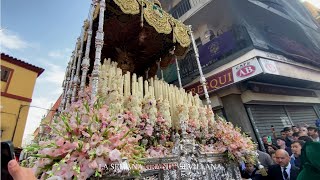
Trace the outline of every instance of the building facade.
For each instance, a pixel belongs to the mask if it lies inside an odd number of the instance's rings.
[[[312,15],[318,23],[320,26],[320,9],[315,6],[309,2],[308,1],[304,1],[303,3],[305,7],[309,10]]]
[[[272,129],[278,134],[284,127],[294,125],[314,125],[316,119],[320,119],[320,29],[314,18],[300,1],[296,0],[289,1],[283,0],[262,1],[256,0],[181,0],[172,1],[162,0],[162,7],[184,23],[192,25],[199,52],[201,64],[207,80],[207,87],[211,100],[212,106],[217,113],[239,126],[257,140],[264,135],[272,135]],[[179,63],[180,72],[184,89],[203,95],[204,91],[199,82],[199,75],[193,51],[191,49]],[[176,68],[174,64],[163,72],[166,81],[177,84]]]
[[[1,52],[1,137],[2,141],[11,140],[15,147],[21,147],[21,145],[25,127],[29,109],[36,80],[39,76],[43,73],[44,69],[35,66],[18,59],[12,57]]]

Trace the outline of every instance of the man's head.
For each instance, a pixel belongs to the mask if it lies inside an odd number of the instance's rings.
[[[300,140],[296,141],[294,141],[291,145],[291,149],[293,154],[297,157],[301,155],[301,150],[303,146],[305,143],[304,141]]]
[[[293,132],[291,128],[292,127],[285,127],[283,130],[285,133],[287,137],[292,137]]]
[[[296,126],[292,126],[292,129],[293,133],[298,133],[299,132],[299,128]]]
[[[287,137],[286,132],[282,130],[280,133],[281,133],[281,137],[284,138],[286,138]]]
[[[313,138],[315,138],[319,137],[318,129],[315,127],[309,127],[307,128],[308,132],[308,135]]]
[[[282,137],[278,137],[276,143],[277,141],[277,145],[281,147],[281,146],[285,145],[285,139]]]
[[[308,134],[308,132],[307,127],[303,126],[299,128],[299,134],[300,138],[302,136],[307,136]]]
[[[275,154],[276,162],[278,164],[282,167],[286,167],[289,163],[290,161],[290,157],[287,151],[283,150],[284,149],[280,149],[278,150],[277,150]]]
[[[293,141],[297,141],[299,137],[299,132],[294,132],[292,136],[293,137]]]
[[[262,138],[262,140],[264,144],[268,144],[268,136],[264,135]]]

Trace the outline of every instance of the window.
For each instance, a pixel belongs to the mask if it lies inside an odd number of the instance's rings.
[[[8,82],[10,76],[11,70],[8,68],[1,66],[1,81]]]

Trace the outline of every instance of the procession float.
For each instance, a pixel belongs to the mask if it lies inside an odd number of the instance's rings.
[[[46,124],[43,131],[45,135],[40,138],[39,142],[30,145],[24,149],[30,156],[22,163],[28,167],[32,167],[37,176],[42,179],[58,176],[64,179],[204,179],[212,180],[219,179],[241,179],[238,167],[238,162],[245,161],[254,161],[256,157],[255,147],[250,138],[242,134],[240,130],[213,113],[206,87],[206,82],[202,72],[191,26],[186,26],[161,9],[161,5],[158,1],[138,0],[97,0],[92,2],[89,17],[84,23],[81,35],[78,39],[67,68],[63,85],[63,92],[58,114],[50,124]],[[162,80],[161,72],[171,63],[177,63],[177,57],[182,57],[190,48],[194,49],[200,73],[200,81],[205,92],[205,105],[199,97],[185,91],[179,82],[179,87],[169,84]],[[179,69],[177,65],[177,71],[179,79]]]

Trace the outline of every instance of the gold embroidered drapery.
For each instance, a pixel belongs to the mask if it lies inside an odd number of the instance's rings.
[[[158,33],[162,33],[167,34],[173,33],[173,42],[179,43],[182,47],[186,48],[190,45],[191,41],[189,35],[189,28],[185,25],[171,16],[170,14],[166,12],[156,3],[150,2],[147,0],[112,0],[121,10],[123,13],[128,14],[137,15],[135,14],[143,13],[143,17],[146,22],[155,29]],[[95,10],[94,17],[97,17],[99,10],[99,5],[97,5]],[[106,3],[111,3],[110,1],[106,1]],[[143,7],[143,11],[141,9]]]

